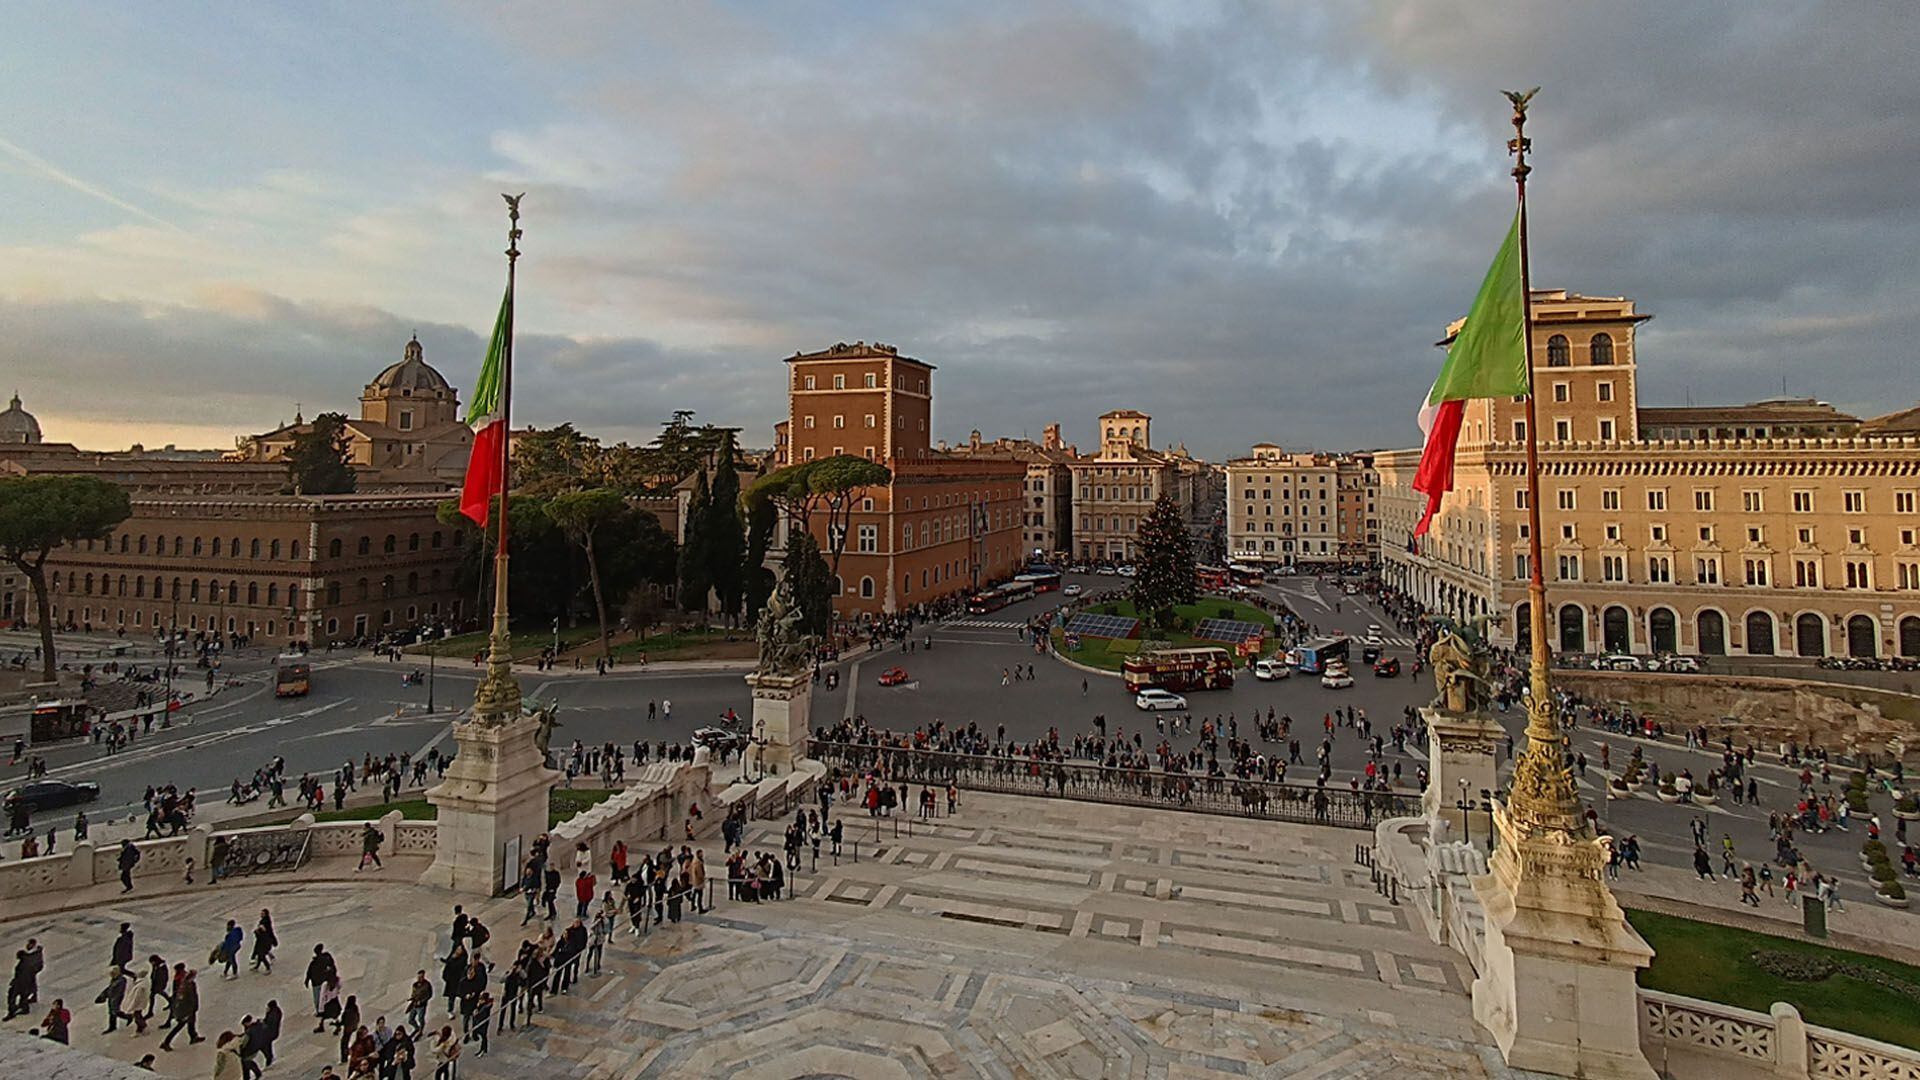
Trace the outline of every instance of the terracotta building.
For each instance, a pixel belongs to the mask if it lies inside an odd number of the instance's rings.
[[[472,442],[471,429],[462,421],[456,392],[440,372],[425,362],[422,347],[416,336],[405,345],[402,359],[381,371],[363,390],[359,418],[346,421],[351,443],[349,455],[363,489],[409,484],[442,487],[458,484],[463,477]],[[311,424],[297,416],[291,424],[243,440],[237,456],[246,461],[281,461],[296,437],[311,430]]]
[[[775,454],[796,463],[849,453],[887,465],[893,482],[863,495],[850,520],[834,609],[844,618],[897,612],[1008,578],[1023,564],[1020,516],[1025,466],[1019,462],[971,459],[933,450],[930,443],[933,366],[882,344],[857,342],[788,358],[789,412],[783,432],[776,426]],[[824,550],[830,547],[822,514],[812,523]]]
[[[1794,399],[1727,407],[1642,408],[1637,400],[1636,328],[1647,319],[1630,300],[1537,289],[1533,295],[1536,399],[1539,417],[1543,545],[1553,645],[1561,651],[1757,655],[1920,656],[1920,441],[1896,414],[1864,422],[1817,401]],[[1494,639],[1512,644],[1526,638],[1527,529],[1523,402],[1505,399],[1468,404],[1452,492],[1426,538],[1410,536],[1424,498],[1411,490],[1418,449],[1378,453],[1384,578],[1435,609],[1457,615],[1495,613],[1505,618]]]
[[[317,645],[429,623],[458,622],[473,598],[457,594],[454,583],[466,527],[439,523],[435,511],[446,495],[393,493],[316,496],[272,495],[190,496],[134,495],[131,517],[105,539],[59,549],[48,561],[53,618],[64,627],[147,635],[170,626],[191,634],[207,630],[246,635],[265,645],[302,641]],[[32,614],[31,600],[23,595],[13,615],[25,622]]]

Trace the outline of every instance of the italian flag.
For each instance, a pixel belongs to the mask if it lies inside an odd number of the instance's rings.
[[[1447,358],[1418,416],[1425,442],[1412,487],[1427,496],[1427,505],[1412,535],[1425,535],[1440,505],[1444,493],[1453,490],[1455,453],[1467,399],[1521,396],[1531,392],[1524,337],[1525,301],[1520,263],[1519,216],[1517,212],[1461,328],[1448,348]]]
[[[497,495],[503,495],[503,447],[507,434],[503,402],[504,367],[512,299],[510,288],[504,295],[493,333],[466,417],[474,435],[470,458],[465,475],[460,505],[461,513],[484,528],[488,518],[491,501]]]

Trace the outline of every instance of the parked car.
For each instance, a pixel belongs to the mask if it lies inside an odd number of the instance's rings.
[[[1595,657],[1588,666],[1593,670],[1622,671],[1642,671],[1642,664],[1638,658],[1629,654],[1609,653]]]
[[[1703,669],[1700,659],[1692,656],[1669,656],[1657,662],[1659,666],[1655,668],[1650,664],[1648,668],[1673,673],[1700,673]]]
[[[904,668],[897,666],[886,668],[878,677],[878,685],[885,687],[896,686],[906,683],[909,679],[909,674]]]
[[[1187,701],[1183,696],[1159,688],[1149,688],[1141,691],[1136,695],[1135,702],[1136,708],[1144,711],[1185,710],[1189,707]]]
[[[1351,688],[1354,684],[1354,680],[1346,666],[1329,666],[1321,677],[1322,688],[1335,689]]]
[[[744,733],[725,727],[706,726],[696,729],[691,736],[691,740],[696,747],[705,747],[716,753],[724,751],[739,751],[747,745],[748,739]]]
[[[1397,657],[1386,657],[1381,659],[1373,665],[1373,672],[1376,677],[1390,678],[1399,676],[1401,669],[1401,663]]]
[[[1063,587],[1062,592],[1064,596],[1073,597],[1081,595],[1083,591],[1082,586],[1077,583],[1068,583]]]
[[[1130,578],[1135,577],[1137,573],[1136,569],[1133,565],[1129,564],[1120,566],[1117,571],[1120,576]]]
[[[42,780],[23,785],[13,790],[6,798],[5,803],[9,808],[17,803],[31,814],[92,801],[99,797],[99,786],[91,782],[72,782],[52,780]]]
[[[1283,657],[1273,657],[1256,661],[1254,668],[1254,675],[1257,680],[1266,681],[1282,680],[1290,678],[1293,669]]]
[[[1101,576],[1115,576],[1118,572],[1117,568],[1109,565],[1103,565],[1095,569],[1094,573]]]

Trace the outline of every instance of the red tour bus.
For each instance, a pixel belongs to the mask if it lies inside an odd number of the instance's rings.
[[[1196,566],[1195,571],[1197,584],[1200,589],[1214,591],[1226,591],[1230,580],[1229,571],[1223,568],[1210,566]]]
[[[1123,663],[1123,679],[1127,692],[1133,694],[1149,687],[1174,691],[1210,690],[1231,688],[1234,678],[1234,663],[1226,649],[1217,647],[1193,647],[1170,649],[1128,657]]]

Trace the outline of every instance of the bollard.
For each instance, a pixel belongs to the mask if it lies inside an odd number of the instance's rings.
[[[1398,906],[1397,887],[1397,878],[1391,880],[1391,889],[1389,897],[1390,905]]]

